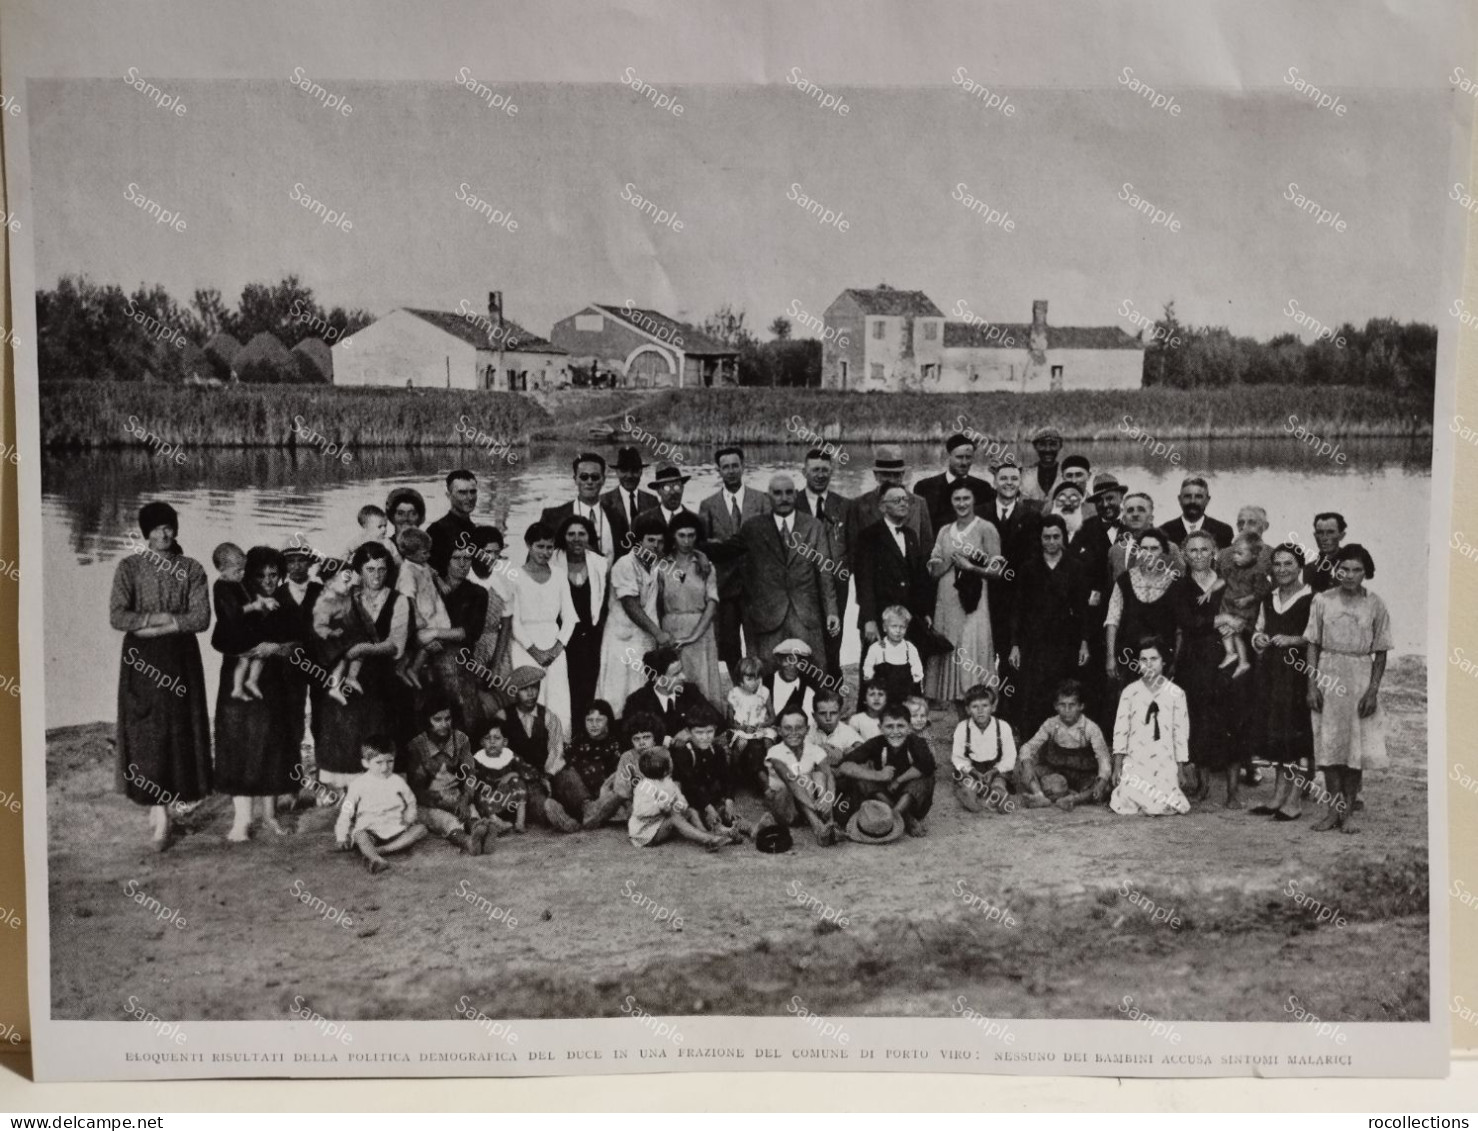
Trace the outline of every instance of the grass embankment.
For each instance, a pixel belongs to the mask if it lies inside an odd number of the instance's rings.
[[[1287,437],[1289,416],[1296,415],[1298,425],[1326,437],[1358,437],[1431,435],[1431,409],[1416,399],[1368,389],[1262,386],[1215,390],[1159,389],[1028,394],[863,394],[830,390],[772,389],[692,390],[667,393],[640,405],[641,427],[674,442],[698,442],[721,438],[754,443],[807,443],[799,434],[805,428],[831,439],[855,442],[937,442],[963,427],[1006,442],[1026,443],[1036,430],[1051,423],[1069,440],[1132,440],[1130,426],[1164,439]]]
[[[475,433],[511,444],[525,444],[553,419],[547,411],[528,397],[511,393],[426,389],[420,390],[284,385],[239,385],[220,388],[136,383],[79,382],[41,386],[41,426],[43,447],[57,449],[127,447],[150,443],[139,432],[151,432],[170,445],[217,447],[295,447],[316,443],[305,433],[308,429],[345,448],[412,446],[475,446],[490,442]]]

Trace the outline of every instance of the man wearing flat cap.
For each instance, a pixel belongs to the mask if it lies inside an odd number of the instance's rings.
[[[1063,444],[1063,439],[1059,430],[1051,425],[1037,431],[1032,438],[1032,444],[1037,454],[1037,463],[1024,468],[1021,493],[1023,498],[1030,500],[1045,501],[1051,498],[1051,492],[1062,479],[1062,471],[1059,457]]]
[[[940,474],[919,480],[913,487],[913,493],[924,500],[934,531],[940,530],[954,520],[955,515],[949,499],[956,485],[963,484],[970,488],[975,498],[975,513],[984,518],[995,500],[995,489],[985,480],[970,473],[976,452],[976,443],[964,433],[954,433],[945,442],[947,469]]]

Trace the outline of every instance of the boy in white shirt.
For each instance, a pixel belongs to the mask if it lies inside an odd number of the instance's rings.
[[[778,721],[782,741],[771,747],[766,756],[768,779],[765,799],[767,808],[774,821],[787,827],[798,823],[802,816],[812,829],[818,845],[827,846],[837,843],[838,831],[832,820],[832,807],[836,796],[835,785],[825,749],[808,741],[809,723],[805,711],[793,705],[781,713]]]
[[[1008,802],[1011,778],[1017,764],[1017,749],[1014,734],[1009,724],[993,716],[998,697],[992,687],[982,684],[969,688],[964,697],[968,716],[958,724],[954,733],[951,759],[954,772],[955,795],[968,812],[1008,812],[1015,807]]]
[[[834,768],[850,750],[861,744],[863,737],[848,723],[841,720],[842,698],[836,691],[824,690],[817,693],[813,700],[813,722],[805,741],[826,750],[828,765]]]
[[[361,743],[361,760],[366,772],[352,779],[343,800],[335,829],[335,837],[341,851],[354,847],[363,856],[370,873],[383,873],[389,866],[382,854],[405,850],[428,834],[427,828],[417,822],[417,809],[414,794],[405,779],[394,773],[395,755],[393,745],[385,738],[374,735]]]

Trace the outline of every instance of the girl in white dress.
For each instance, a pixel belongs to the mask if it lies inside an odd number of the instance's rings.
[[[1160,815],[1189,813],[1190,804],[1179,787],[1179,767],[1188,761],[1189,718],[1185,693],[1164,675],[1167,647],[1158,638],[1150,637],[1140,642],[1137,661],[1132,664],[1142,677],[1125,688],[1119,700],[1113,740],[1113,790],[1109,805],[1115,813]]]
[[[546,674],[540,685],[539,703],[558,719],[566,734],[571,734],[571,708],[565,649],[578,623],[578,615],[574,607],[566,577],[549,565],[555,546],[555,533],[544,524],[536,522],[526,532],[527,559],[522,569],[508,581],[512,594],[512,664],[514,668],[528,664],[543,668]]]

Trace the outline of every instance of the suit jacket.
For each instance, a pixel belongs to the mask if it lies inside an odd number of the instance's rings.
[[[668,521],[665,513],[658,503],[646,508],[639,512],[639,516],[655,512],[665,526]],[[676,514],[689,514],[701,520],[701,516],[690,507],[685,504]],[[699,546],[706,545],[706,538],[700,528]]]
[[[949,499],[953,487],[948,483],[949,473],[943,472],[937,475],[920,480],[913,486],[913,493],[924,499],[933,528],[936,532],[955,519],[955,513]],[[970,474],[965,480],[971,489],[975,499],[976,514],[982,518],[993,507],[996,494],[994,487],[985,480]]]
[[[601,494],[600,500],[610,519],[611,529],[615,542],[615,548],[610,557],[612,563],[631,549],[630,544],[626,539],[631,527],[630,518],[626,513],[626,505],[622,498],[624,491],[618,487]],[[657,497],[649,491],[638,490],[636,494],[637,500],[637,513],[659,504]]]
[[[601,545],[590,548],[606,557],[612,556],[616,547],[615,534],[615,524],[611,517],[610,508],[602,495],[596,504],[601,513],[600,533],[603,537]],[[574,513],[575,501],[570,501],[557,506],[545,508],[541,513],[540,521],[557,532],[561,524]]]
[[[772,632],[782,625],[793,610],[802,622],[822,634],[827,617],[840,616],[832,574],[822,568],[827,559],[828,542],[823,526],[813,517],[797,512],[792,514],[791,546],[784,544],[772,513],[745,520],[738,539],[743,552],[741,573],[745,623],[756,632]]]
[[[881,519],[862,531],[857,540],[857,596],[859,607],[859,628],[870,621],[877,622],[881,631],[881,612],[890,605],[903,605],[918,619],[933,614],[935,582],[928,574],[927,563],[933,548],[932,539],[926,546],[911,526],[903,526],[906,553],[900,553],[897,543]]]
[[[1202,530],[1210,534],[1215,538],[1218,549],[1224,549],[1230,545],[1236,531],[1227,524],[1208,516],[1204,516]],[[1182,517],[1178,517],[1162,525],[1158,529],[1172,542],[1177,546],[1182,546],[1187,536],[1185,524]]]
[[[686,715],[692,709],[708,702],[695,683],[685,683],[681,692],[674,697],[669,708],[664,711],[652,684],[648,682],[628,697],[622,711],[623,720],[629,719],[639,712],[647,712],[662,721],[669,741],[675,735],[687,729]],[[723,712],[717,712],[721,719]]]
[[[1040,535],[1042,504],[1036,500],[1018,498],[1007,521],[1002,522],[997,512],[997,500],[992,502],[988,509],[978,512],[980,516],[996,527],[1001,543],[1001,552],[1013,574],[1012,581],[1001,580],[1008,588],[1020,574],[1025,562],[1040,552]],[[997,581],[993,578],[990,585],[997,586]]]
[[[1099,603],[1089,610],[1090,621],[1096,616],[1100,622],[1106,611],[1108,596],[1108,588],[1111,582],[1109,575],[1109,553],[1112,545],[1108,537],[1107,526],[1101,518],[1096,515],[1084,519],[1076,535],[1067,542],[1067,553],[1083,566],[1085,578],[1090,592],[1097,591],[1100,595]]]
[[[839,564],[839,568],[833,574],[833,582],[837,589],[839,606],[843,604],[848,582],[853,574],[849,552],[852,542],[849,525],[849,514],[852,500],[829,489],[826,493],[824,501],[824,515],[816,516],[812,514],[810,495],[803,489],[798,493],[797,511],[820,519],[826,533],[829,547],[828,556]]]
[[[858,545],[862,532],[883,519],[879,497],[879,488],[874,489],[851,500],[848,506],[846,524],[849,541],[847,558],[853,565],[854,575],[860,564]],[[904,523],[916,532],[922,545],[926,547],[926,555],[932,551],[935,537],[935,529],[924,500],[916,495],[910,495],[910,511]]]
[[[739,544],[739,532],[745,520],[771,513],[769,495],[742,485],[739,494],[740,521],[736,524],[729,509],[726,489],[722,488],[701,501],[698,513],[703,522],[707,545],[707,552],[717,568],[719,597],[724,600],[740,598],[742,588],[740,561],[743,551]]]

